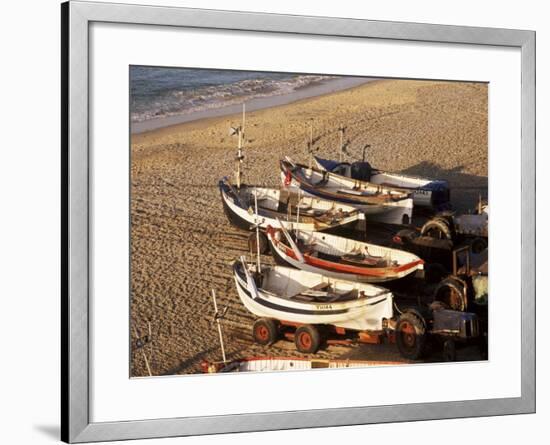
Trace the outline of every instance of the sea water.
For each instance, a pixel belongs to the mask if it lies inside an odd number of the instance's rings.
[[[245,102],[257,98],[288,94],[300,89],[331,79],[334,76],[221,70],[130,66],[130,106],[132,123],[169,116],[190,114],[199,111],[224,107]]]
[[[304,74],[185,68],[130,66],[130,112],[131,132],[136,133],[175,124],[206,118],[239,113],[244,103],[248,111],[280,105],[356,86],[376,79],[363,77],[339,76],[320,74]]]

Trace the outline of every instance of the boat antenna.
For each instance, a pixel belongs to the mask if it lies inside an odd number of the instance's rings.
[[[339,162],[342,162],[343,155],[345,147],[344,144],[344,137],[346,129],[346,127],[342,125],[338,128],[338,129],[340,136],[340,147]]]
[[[212,296],[214,307],[214,320],[216,320],[219,337],[222,354],[223,362],[227,363],[223,338],[222,329],[220,321],[225,315],[227,311],[227,306],[220,314],[218,311],[215,289],[212,289]]]
[[[257,268],[257,273],[260,274],[261,272],[261,264],[260,243],[259,228],[260,224],[259,219],[258,208],[257,195],[257,191],[254,192],[255,215],[256,237],[256,246]]]
[[[243,163],[244,159],[243,151],[242,151],[245,141],[244,137],[245,125],[245,103],[243,103],[242,122],[241,126],[235,127],[230,127],[230,135],[237,135],[238,139],[238,148],[237,155],[235,159],[237,164],[236,179],[236,185],[239,190],[240,188],[242,177],[241,164]]]

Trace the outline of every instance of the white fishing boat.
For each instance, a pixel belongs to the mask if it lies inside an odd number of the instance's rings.
[[[278,188],[251,186],[242,184],[239,188],[234,187],[225,177],[218,183],[225,213],[229,221],[234,225],[244,230],[250,230],[258,224],[260,228],[265,229],[269,225],[276,225],[278,218],[287,228],[296,228],[300,230],[311,230],[320,231],[338,227],[353,227],[359,222],[364,220],[364,214],[352,206],[305,195]]]
[[[288,188],[301,190],[306,194],[352,206],[364,212],[367,220],[393,224],[409,224],[411,220],[413,211],[413,201],[410,190],[403,189],[376,184],[347,177],[323,170],[314,168],[310,168],[304,165],[295,163],[288,157],[280,161],[281,179],[284,186]]]
[[[391,292],[383,288],[368,284],[335,279],[316,273],[280,266],[270,266],[248,263],[242,259],[235,262],[233,268],[236,287],[239,297],[246,308],[257,317],[279,320],[300,324],[315,325],[331,325],[346,329],[365,331],[381,331],[384,327],[384,321],[393,318],[393,296]]]
[[[409,190],[412,194],[414,205],[441,209],[448,207],[450,199],[450,191],[448,182],[445,180],[421,177],[399,173],[388,172],[374,168],[367,161],[349,163],[325,159],[314,156],[315,163],[318,169],[328,171],[345,177],[368,182],[379,185],[399,188]]]
[[[288,232],[285,228],[277,229],[270,226],[267,230],[267,235],[272,254],[275,260],[279,264],[344,280],[362,282],[383,282],[400,279],[423,269],[423,260],[412,253],[329,234],[304,231],[298,231]]]

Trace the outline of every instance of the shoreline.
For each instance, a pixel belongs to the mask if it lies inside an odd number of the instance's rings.
[[[344,91],[379,81],[385,79],[360,77],[341,77],[339,78],[326,80],[316,84],[307,86],[296,90],[291,93],[275,95],[266,97],[260,97],[251,99],[245,102],[247,112],[252,112],[292,104],[303,100],[314,99],[319,97]],[[231,116],[242,112],[242,104],[232,104],[219,107],[202,110],[190,113],[171,116],[167,116],[151,119],[141,122],[130,122],[130,131],[131,135],[138,135],[166,128],[199,121]]]

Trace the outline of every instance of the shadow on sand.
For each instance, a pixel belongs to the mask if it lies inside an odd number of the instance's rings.
[[[451,189],[451,202],[453,209],[460,213],[463,213],[476,208],[480,195],[483,200],[488,200],[488,178],[485,176],[480,176],[464,173],[464,166],[460,165],[450,169],[445,169],[433,163],[427,161],[423,161],[400,172],[402,173],[417,176],[430,177],[436,179],[444,179],[448,181]]]
[[[180,364],[166,371],[159,375],[163,376],[168,375],[173,375],[178,374],[182,372],[189,373],[190,369],[188,368],[195,366],[211,352],[214,350],[219,349],[219,347],[210,347],[180,362]]]

